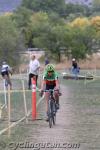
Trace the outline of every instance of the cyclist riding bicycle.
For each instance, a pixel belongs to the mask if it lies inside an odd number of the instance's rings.
[[[54,90],[54,96],[56,103],[56,108],[59,109],[59,96],[61,95],[60,91],[60,87],[57,73],[55,70],[54,66],[52,64],[48,64],[45,69],[42,82],[41,86],[40,95],[42,96],[45,90],[49,90],[50,89]],[[45,92],[46,106],[47,118],[48,116],[48,106],[49,92]],[[48,122],[48,119],[47,120]]]
[[[4,61],[2,64],[1,70],[1,74],[3,78],[4,79],[8,82],[6,83],[5,81],[5,85],[7,88],[8,84],[10,85],[10,89],[12,89],[12,85],[9,74],[13,75],[12,74],[12,70],[10,66]]]

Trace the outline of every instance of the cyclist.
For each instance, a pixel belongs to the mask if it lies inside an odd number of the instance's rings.
[[[42,82],[41,86],[40,95],[42,96],[43,95],[43,91],[45,90],[54,89],[54,97],[56,101],[56,108],[59,109],[59,97],[61,93],[59,92],[60,88],[58,77],[57,72],[55,70],[54,66],[52,64],[48,64],[45,68],[45,69]],[[48,104],[49,92],[45,92],[46,106],[47,118],[47,122],[48,120]]]
[[[5,82],[5,86],[7,87],[9,83],[10,86],[10,89],[12,89],[12,85],[9,74],[13,75],[12,74],[12,70],[10,66],[4,61],[2,64],[1,70],[1,74],[3,78],[3,79],[7,80],[8,83]]]

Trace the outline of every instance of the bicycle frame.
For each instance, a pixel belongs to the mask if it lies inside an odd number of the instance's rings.
[[[8,86],[9,84],[11,89],[11,82],[9,76],[5,75],[4,78],[4,83],[7,90],[8,88]]]
[[[49,126],[51,129],[53,123],[55,126],[56,117],[56,105],[55,100],[53,96],[53,92],[56,90],[50,90],[52,89],[48,90],[45,90],[45,92],[49,92],[48,106],[48,112]]]

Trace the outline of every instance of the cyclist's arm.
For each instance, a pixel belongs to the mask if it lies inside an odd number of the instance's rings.
[[[54,88],[59,89],[60,88],[60,84],[58,79],[55,80],[56,84],[56,87]]]
[[[55,77],[56,87],[54,88],[59,89],[60,88],[59,77],[58,79],[58,75],[57,73]]]
[[[44,75],[43,78],[41,85],[41,90],[44,90],[46,85],[46,77]]]
[[[46,81],[47,80],[43,80],[41,84],[41,90],[44,90],[45,89]]]

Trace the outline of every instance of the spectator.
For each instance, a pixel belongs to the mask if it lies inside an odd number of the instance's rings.
[[[48,57],[46,57],[45,60],[45,65],[48,65],[50,63]]]
[[[31,80],[33,77],[36,81],[36,87],[37,85],[38,76],[39,72],[40,64],[38,60],[36,59],[35,55],[31,55],[31,59],[29,65],[29,75],[28,88],[31,89]]]
[[[79,75],[79,69],[81,68],[79,68],[75,58],[73,58],[72,61],[72,72],[75,77],[76,80],[77,78],[78,73]]]

